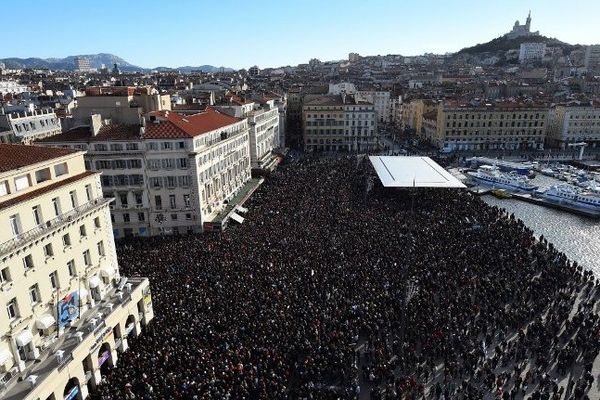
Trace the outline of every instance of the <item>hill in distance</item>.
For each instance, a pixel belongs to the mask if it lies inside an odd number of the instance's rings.
[[[27,68],[61,70],[71,71],[75,70],[74,59],[77,57],[84,57],[89,59],[91,68],[100,69],[103,63],[107,68],[111,69],[116,62],[120,70],[127,72],[147,72],[152,70],[167,71],[176,71],[187,72],[201,70],[204,72],[217,72],[221,68],[210,65],[204,65],[196,67],[189,66],[174,68],[161,67],[153,68],[143,68],[132,64],[117,56],[107,53],[100,53],[98,54],[78,55],[70,56],[63,58],[49,58],[45,59],[39,58],[8,58],[0,59],[0,62],[4,63],[8,69],[23,69]],[[235,70],[229,68],[224,68],[227,73]]]
[[[505,36],[498,37],[486,43],[478,44],[474,46],[461,49],[456,55],[464,55],[462,54],[476,55],[484,53],[490,53],[505,52],[509,50],[519,50],[521,43],[544,43],[548,46],[552,46],[561,47],[566,55],[569,53],[577,47],[577,46],[566,43],[554,38],[545,37],[541,35],[537,36],[521,37],[511,39],[504,35]]]

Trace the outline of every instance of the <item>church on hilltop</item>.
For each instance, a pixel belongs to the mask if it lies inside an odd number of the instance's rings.
[[[517,20],[514,25],[512,31],[511,31],[505,35],[507,38],[512,39],[520,37],[539,36],[539,31],[533,32],[530,31],[531,21],[531,12],[530,10],[528,16],[524,25],[520,25],[519,21]]]

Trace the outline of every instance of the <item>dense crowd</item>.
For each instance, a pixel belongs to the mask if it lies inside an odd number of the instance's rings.
[[[595,311],[599,293],[597,280],[542,239],[537,240],[524,224],[466,191],[442,189],[392,190],[381,187],[367,161],[349,157],[335,160],[304,160],[281,168],[270,176],[248,203],[247,221],[220,234],[141,239],[119,245],[118,253],[123,276],[150,276],[155,318],[138,338],[129,338],[131,348],[122,355],[94,396],[98,399],[395,399],[403,398],[458,399],[583,399],[593,386],[592,363],[599,351],[599,320]],[[569,385],[559,385],[567,375]]]

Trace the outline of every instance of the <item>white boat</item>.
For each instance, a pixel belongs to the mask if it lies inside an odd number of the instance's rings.
[[[513,192],[531,192],[537,189],[537,186],[531,184],[528,178],[513,171],[508,173],[501,172],[497,167],[488,165],[483,165],[475,172],[470,172],[468,173],[474,180],[483,185],[495,188],[503,188]]]
[[[559,204],[567,208],[595,216],[600,216],[600,191],[596,190],[590,190],[582,189],[572,185],[566,184],[557,185],[551,186],[546,189],[536,191],[536,196],[557,204]]]

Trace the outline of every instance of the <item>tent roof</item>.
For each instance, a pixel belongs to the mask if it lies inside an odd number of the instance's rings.
[[[420,187],[443,188],[463,188],[467,187],[434,161],[427,157],[387,156],[370,156],[369,158],[379,177],[384,187]]]

